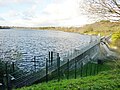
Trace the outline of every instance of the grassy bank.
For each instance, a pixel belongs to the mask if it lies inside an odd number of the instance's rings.
[[[96,35],[100,33],[102,35],[106,35],[117,32],[120,32],[120,22],[112,22],[104,20],[101,20],[103,21],[92,23],[94,24],[88,24],[84,26],[80,27],[40,27],[36,29],[49,30],[56,30],[68,32],[75,32],[83,34],[95,34]]]
[[[16,90],[120,90],[120,69],[119,71],[120,65],[118,64],[117,66],[116,63],[114,61],[110,62],[108,61],[104,63],[103,67],[100,68],[104,70],[106,70],[99,73],[99,74],[94,76],[92,75],[93,76],[83,77],[82,78],[79,76],[78,75],[77,79],[72,79],[66,80],[68,79],[62,79],[59,83],[57,80],[53,80],[47,83],[43,82],[45,83],[42,83],[34,85],[28,87],[24,87]],[[73,73],[71,73],[69,74],[74,76],[74,70]],[[109,65],[109,69],[108,67]]]
[[[59,82],[55,81],[51,81],[46,84],[47,83],[36,84],[38,85],[33,85],[29,87],[24,87],[20,89],[16,89],[19,90],[120,90],[120,70],[116,69],[118,70],[107,71],[97,74],[99,75],[94,76],[90,76],[83,78],[73,79],[67,80],[63,80]]]

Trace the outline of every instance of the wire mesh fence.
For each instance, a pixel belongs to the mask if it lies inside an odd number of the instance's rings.
[[[77,57],[73,59],[72,60],[68,59],[65,61],[61,60],[59,53],[57,53],[49,52],[49,54],[48,58],[45,58],[45,67],[42,69],[36,68],[39,66],[37,66],[39,62],[39,56],[35,56],[33,57],[31,62],[33,63],[33,69],[30,70],[32,71],[16,70],[15,69],[15,63],[13,63],[9,66],[10,65],[6,65],[6,71],[8,70],[8,67],[11,68],[11,72],[6,72],[5,81],[6,80],[5,86],[9,89],[14,87],[16,88],[21,87],[25,85],[30,85],[34,83],[43,82],[47,82],[51,80],[55,80],[59,81],[63,79],[72,79],[81,78],[92,75],[96,75],[97,74],[101,71],[102,71],[102,66],[103,62],[100,60],[98,60],[95,62],[86,56],[85,56],[82,54]],[[10,79],[14,77],[14,79],[12,80]]]
[[[15,63],[12,64],[12,73],[8,74],[6,74],[6,79],[7,83],[12,83],[13,87],[17,88],[20,87],[30,85],[34,83],[41,82],[47,81],[45,82],[47,82],[51,80],[55,80],[60,81],[62,79],[68,79],[75,78],[75,79],[79,77],[80,78],[92,75],[94,75],[98,74],[98,72],[102,71],[101,69],[102,65],[101,60],[95,60],[97,61],[91,60],[99,53],[96,53],[99,48],[98,46],[99,42],[100,41],[93,43],[91,43],[90,47],[85,48],[80,50],[75,50],[70,54],[64,57],[60,57],[60,54],[54,51],[49,52],[48,54],[48,58],[46,58],[43,56],[33,56],[27,57],[20,61],[17,62],[17,67],[18,65],[21,69],[21,66],[24,66],[23,69],[15,70],[14,72],[14,67]],[[12,82],[7,79],[8,78],[10,78],[11,81],[11,76],[15,77],[14,78],[14,80],[12,80]],[[92,54],[88,54],[91,52],[93,52]],[[22,60],[22,64],[21,63]],[[42,60],[42,64],[41,62]],[[27,62],[27,66],[26,64]],[[29,66],[28,64],[29,62]],[[44,58],[41,58],[42,57]],[[26,65],[23,65],[24,64]],[[7,87],[7,84],[6,85]]]

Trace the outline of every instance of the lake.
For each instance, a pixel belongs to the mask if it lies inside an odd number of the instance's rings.
[[[48,57],[48,53],[49,51],[53,51],[59,53],[61,58],[65,56],[69,53],[71,53],[75,50],[73,49],[79,49],[85,47],[87,45],[88,45],[92,37],[92,40],[95,40],[96,38],[96,36],[83,35],[75,33],[65,32],[60,31],[46,30],[38,30],[20,29],[0,29],[0,49],[2,52],[14,49],[21,53],[27,53],[27,56],[30,57],[36,56],[40,56],[40,61],[44,63],[46,57]],[[25,57],[23,54],[23,57],[21,59]],[[28,64],[31,65],[31,63]],[[26,65],[25,62],[24,64]],[[42,66],[44,66],[43,64]]]

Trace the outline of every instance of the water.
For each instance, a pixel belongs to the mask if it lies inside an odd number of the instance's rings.
[[[44,66],[45,57],[47,57],[49,51],[53,51],[59,53],[60,53],[61,58],[65,56],[69,53],[71,53],[75,50],[73,49],[78,49],[83,47],[87,45],[91,40],[91,36],[86,35],[82,35],[75,33],[64,32],[60,31],[44,30],[37,30],[19,29],[0,29],[0,50],[4,51],[13,50],[13,49],[16,50],[21,53],[27,53],[27,55],[28,59],[30,55],[30,57],[36,56],[40,56],[40,61],[39,65]],[[92,40],[94,40],[97,38],[94,36],[92,36]],[[26,66],[25,62],[20,65],[22,66]],[[33,64],[27,62],[27,65],[30,66]],[[26,56],[24,56],[20,59],[22,59]]]

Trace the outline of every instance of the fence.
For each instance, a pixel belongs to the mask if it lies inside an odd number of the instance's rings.
[[[94,62],[88,61],[90,62],[88,62],[84,65],[82,60],[78,61],[80,60],[75,60],[72,62],[71,63],[69,59],[68,59],[66,64],[63,66],[61,66],[61,63],[59,55],[57,58],[56,68],[57,67],[55,71],[51,73],[51,68],[47,65],[49,65],[49,62],[47,58],[46,61],[46,73],[45,77],[40,80],[40,81],[44,81],[48,82],[50,80],[56,80],[60,81],[62,79],[66,79],[75,78],[75,79],[79,77],[84,77],[92,75],[96,75],[97,74],[101,71],[104,71],[102,70],[102,66],[103,62],[100,60],[99,59],[96,63]]]
[[[1,68],[0,77],[0,81],[1,85],[0,86],[0,90],[4,90],[6,87],[7,89],[11,88],[11,80],[14,78],[9,74],[12,73],[18,69],[16,65],[15,66],[15,62],[5,61],[5,62],[1,60],[0,61],[0,70]]]
[[[81,57],[85,56],[82,54],[77,58],[75,58],[71,60],[67,59],[67,61],[62,61],[60,58],[59,53],[55,54],[58,55],[54,57],[53,52],[49,52],[49,57],[45,59],[46,63],[45,61],[45,68],[41,69],[38,73],[38,70],[36,70],[36,66],[38,65],[34,64],[37,62],[37,58],[35,57],[33,58],[34,66],[34,70],[30,71],[32,72],[28,72],[21,70],[16,70],[14,73],[15,68],[14,63],[8,65],[8,63],[7,61],[5,65],[6,67],[6,79],[5,77],[6,82],[5,85],[8,89],[9,90],[11,89],[13,83],[13,87],[18,88],[16,87],[21,87],[25,85],[27,85],[34,84],[30,82],[32,81],[36,81],[33,83],[45,82],[45,81],[47,82],[51,80],[56,80],[60,81],[62,79],[67,79],[84,77],[92,75],[94,75],[98,74],[98,72],[102,71],[102,66],[103,62],[101,60],[97,60],[97,62],[93,62],[92,60],[86,60],[89,62],[84,63],[84,60],[89,58],[86,58],[82,59]],[[7,72],[9,66],[9,69],[11,66],[11,71],[13,72]],[[12,82],[11,78],[13,78],[12,76],[16,77],[15,78],[15,82],[14,79]]]
[[[67,79],[81,77],[85,77],[91,75],[96,75],[100,70],[101,72],[102,62],[99,60],[95,62],[92,59],[97,55],[99,54],[98,49],[99,51],[99,44],[100,44],[99,40],[97,40],[92,43],[88,44],[90,45],[83,48],[80,50],[75,51],[70,55],[62,59],[60,57],[59,53],[51,52],[49,52],[48,57],[49,58],[44,58],[43,63],[43,65],[39,65],[42,67],[40,68],[38,68],[39,58],[42,56],[34,56],[24,60],[22,60],[22,62],[24,61],[28,63],[29,62],[33,63],[33,66],[31,67],[25,65],[26,68],[18,70],[12,73],[10,73],[11,76],[14,76],[15,79],[12,82],[7,80],[7,82],[11,84],[12,83],[13,87],[17,88],[20,87],[30,85],[34,83],[42,82],[44,81],[48,82],[50,80],[55,80],[57,79],[59,81],[66,78]],[[9,73],[8,75],[7,73],[6,78],[10,77],[9,76]]]

